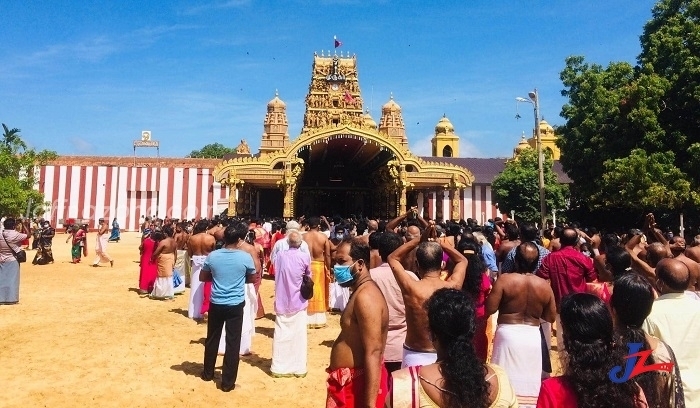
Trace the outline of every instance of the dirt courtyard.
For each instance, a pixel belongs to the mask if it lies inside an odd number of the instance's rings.
[[[137,293],[139,233],[123,233],[121,242],[109,244],[108,251],[115,261],[113,269],[104,264],[99,268],[90,267],[94,254],[95,233],[90,233],[88,240],[89,256],[78,265],[70,264],[70,247],[65,242],[67,235],[57,233],[53,246],[55,265],[35,266],[30,263],[35,251],[28,251],[28,262],[21,266],[19,305],[0,307],[0,384],[4,385],[0,407],[180,407],[227,406],[260,407],[266,406],[311,407],[324,405],[326,372],[331,346],[339,331],[339,316],[330,314],[328,328],[309,330],[308,375],[304,378],[273,378],[269,376],[274,321],[273,306],[274,281],[265,279],[260,290],[267,317],[256,321],[256,334],[253,339],[253,355],[241,359],[236,389],[229,393],[219,391],[221,356],[218,360],[215,382],[204,382],[198,376],[202,368],[206,324],[199,324],[187,318],[188,290],[170,303],[140,297]]]

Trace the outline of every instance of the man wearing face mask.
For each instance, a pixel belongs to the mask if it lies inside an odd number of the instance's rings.
[[[370,246],[356,240],[345,240],[338,245],[335,255],[335,264],[333,271],[336,280],[339,284],[352,290],[348,304],[340,319],[341,332],[332,346],[328,371],[326,407],[383,407],[388,393],[388,374],[383,364],[383,352],[387,338],[388,324],[388,309],[382,293],[369,274]]]
[[[408,242],[389,255],[388,262],[400,288],[404,299],[407,329],[405,342],[403,346],[403,355],[402,368],[419,365],[426,365],[434,363],[437,359],[437,354],[427,329],[428,325],[427,312],[424,305],[434,292],[442,288],[448,288],[461,289],[466,275],[467,259],[453,247],[444,242],[437,242],[437,233],[432,220],[430,225],[421,236]],[[400,261],[416,248],[416,259],[419,281],[413,280]],[[443,281],[440,277],[442,268],[443,256],[443,250],[455,264],[452,274]]]

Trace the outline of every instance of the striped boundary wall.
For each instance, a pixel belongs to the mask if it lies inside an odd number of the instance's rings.
[[[97,228],[98,219],[103,217],[111,221],[115,216],[123,230],[138,231],[144,217],[151,216],[186,219],[210,218],[226,209],[228,205],[228,188],[213,182],[213,170],[219,159],[186,159],[76,156],[62,156],[53,162],[36,169],[37,182],[35,187],[42,193],[49,204],[42,217],[61,228],[61,221],[71,218],[90,220],[89,228]],[[481,223],[501,215],[492,200],[491,185],[476,183],[465,189],[460,197],[460,212],[464,219],[472,218]],[[439,202],[436,191],[427,194],[419,193],[417,205],[431,218],[436,217],[438,205],[443,205],[442,214],[449,216],[451,203],[448,196]]]

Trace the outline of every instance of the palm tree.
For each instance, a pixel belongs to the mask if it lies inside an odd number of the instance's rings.
[[[7,149],[12,150],[20,150],[18,149],[26,150],[27,147],[25,143],[20,137],[20,129],[15,128],[9,129],[3,122],[2,126],[4,131],[3,136],[2,143]]]

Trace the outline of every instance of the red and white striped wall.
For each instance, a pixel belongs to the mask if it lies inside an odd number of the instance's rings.
[[[122,229],[130,231],[137,231],[145,216],[155,216],[165,218],[192,219],[214,216],[227,208],[228,189],[213,181],[213,165],[209,167],[148,167],[136,165],[65,164],[53,163],[39,168],[37,187],[44,195],[46,201],[50,203],[43,216],[60,227],[59,221],[71,218],[90,220],[90,228],[96,228],[98,218],[107,218],[111,222],[116,217]]]
[[[61,228],[61,221],[71,218],[89,220],[89,227],[95,229],[99,218],[106,218],[111,222],[116,217],[123,230],[138,231],[144,217],[153,216],[182,219],[210,218],[226,210],[228,203],[228,188],[213,182],[213,169],[220,161],[216,159],[184,159],[164,158],[152,159],[125,157],[62,156],[53,162],[38,168],[36,188],[43,193],[48,204],[42,217]],[[460,198],[460,213],[463,219],[472,218],[483,224],[487,220],[501,215],[493,202],[490,184],[475,183],[464,190]],[[427,210],[429,218],[436,218],[438,205],[442,205],[444,217],[451,217],[451,203],[448,196],[438,201],[436,192],[422,193],[418,193],[418,207]]]
[[[480,184],[474,183],[473,185],[464,189],[460,199],[460,210],[461,218],[465,220],[469,218],[475,219],[478,223],[483,224],[489,219],[502,216],[493,202],[491,186],[488,184]],[[417,205],[419,209],[427,208],[428,212],[427,217],[432,218],[436,217],[438,205],[442,205],[442,213],[444,218],[451,218],[451,201],[447,195],[442,200],[438,199],[438,192],[430,192],[426,194],[419,193],[417,201]],[[425,199],[429,200],[427,206],[425,204]],[[425,216],[425,214],[420,215]]]

